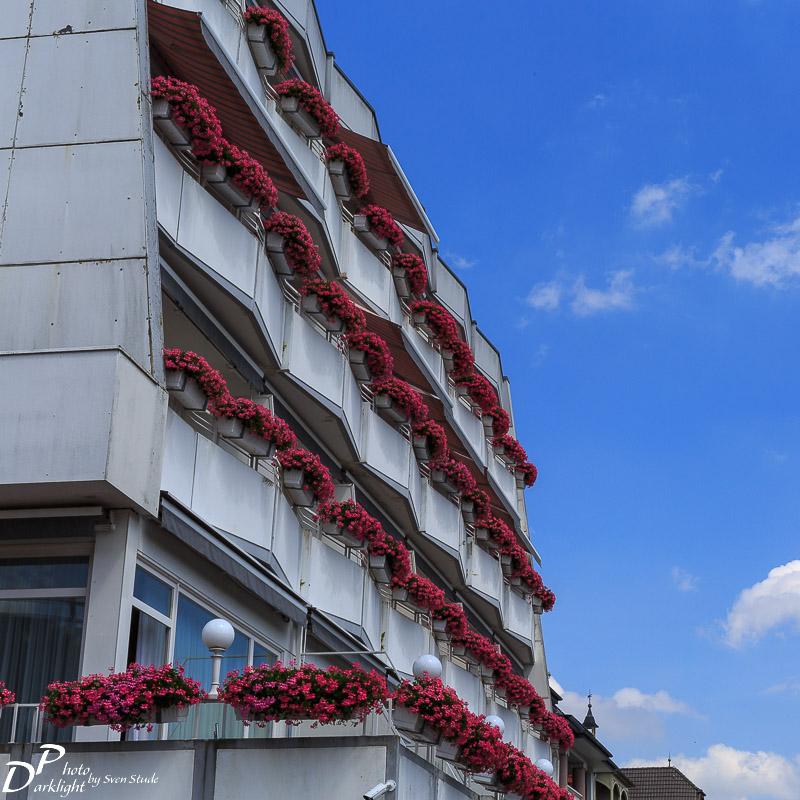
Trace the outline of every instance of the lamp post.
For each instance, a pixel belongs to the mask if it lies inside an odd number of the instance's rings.
[[[439,678],[442,674],[443,667],[441,662],[435,655],[429,654],[425,654],[418,657],[414,662],[412,666],[412,673],[417,678],[421,678],[426,674],[433,678]]]
[[[217,618],[210,621],[205,625],[202,631],[202,640],[204,644],[211,652],[212,670],[211,688],[208,697],[213,700],[217,700],[220,679],[222,655],[233,643],[235,636],[235,631],[232,625],[226,620]]]

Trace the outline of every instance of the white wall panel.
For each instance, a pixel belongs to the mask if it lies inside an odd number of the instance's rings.
[[[185,171],[170,150],[158,136],[154,136],[156,207],[158,224],[162,226],[169,236],[177,240],[182,187]],[[192,179],[187,175],[187,181]]]
[[[144,206],[141,144],[136,141],[18,150],[15,154],[11,172],[7,213],[3,239],[0,243],[0,264],[91,260],[141,257],[145,256]],[[46,220],[46,224],[37,225],[35,237],[31,235],[30,220]],[[59,187],[57,192],[46,191],[51,186]]]
[[[399,312],[399,304],[390,302],[397,297],[392,276],[386,265],[379,261],[370,249],[365,246],[352,231],[349,226],[344,226],[343,230],[342,257],[348,282],[359,292],[381,309],[390,310],[395,306]],[[394,321],[399,321],[399,317],[393,317]]]
[[[438,780],[437,776],[424,765],[401,755],[399,762],[399,772],[398,787],[395,793],[397,800],[426,800],[435,796],[436,786]]]
[[[217,527],[265,548],[269,547],[273,516],[273,508],[275,487],[267,482],[264,477],[205,437],[198,437],[194,487],[192,497],[192,509],[204,520]]]
[[[533,637],[533,609],[531,603],[517,593],[505,588],[504,593],[504,624],[507,629],[530,644]]]
[[[26,39],[7,39],[0,41],[0,74],[2,78],[0,82],[0,148],[7,148],[12,146],[15,131],[20,118],[16,112],[19,102],[26,48]],[[10,5],[21,7],[22,3],[15,2]],[[4,8],[0,18],[4,17],[6,10],[12,10]],[[0,27],[4,27],[4,22],[0,20]]]
[[[121,346],[143,367],[149,369],[149,344],[146,330],[141,322],[148,315],[146,262],[142,259],[120,261],[14,266],[0,267],[0,319],[4,320],[0,333],[0,350],[27,350],[86,347],[113,344]],[[109,308],[115,309],[114,313],[104,313]]]
[[[287,304],[284,299],[277,277],[266,259],[266,255],[259,251],[256,279],[255,301],[271,342],[276,354],[281,354],[285,319],[285,315],[291,313]]]
[[[478,546],[472,546],[468,565],[467,584],[485,598],[493,602],[499,607],[501,602],[503,582],[501,569],[498,560]]]
[[[446,662],[445,666],[444,681],[453,688],[462,699],[466,701],[471,711],[477,714],[486,713],[485,693],[481,679],[468,671],[450,662]]]
[[[482,333],[478,330],[477,326],[473,326],[472,341],[472,347],[475,357],[476,362],[492,381],[493,381],[498,390],[502,381],[502,372],[499,355],[498,353]]]
[[[18,120],[16,146],[27,146],[136,139],[140,137],[142,112],[139,103],[139,69],[136,30],[130,29],[100,33],[37,37],[31,39],[26,63],[23,101],[24,113]]]
[[[387,477],[402,487],[408,487],[411,463],[414,458],[410,443],[396,430],[374,413],[370,412],[364,415],[364,442],[362,449],[365,461],[371,469]]]
[[[462,517],[459,507],[425,481],[423,485],[423,509],[421,531],[430,538],[441,543],[456,552],[460,551],[462,536]]]
[[[513,509],[517,509],[517,490],[516,477],[501,463],[493,456],[493,455],[488,458],[489,472],[496,482],[503,495]]]
[[[167,492],[188,507],[192,506],[192,501],[198,433],[173,410],[169,410],[167,416],[161,489]]]
[[[187,179],[183,184],[178,230],[178,243],[251,298],[254,294],[256,270],[260,245],[257,238],[232,214],[212,197],[210,193],[196,181]]]
[[[311,545],[308,592],[307,597],[312,605],[326,612],[360,625],[362,617],[362,595],[365,571],[360,565],[328,546],[318,538],[312,538]]]
[[[71,25],[73,32],[92,31],[134,27],[136,23],[135,0],[68,0],[35,0],[31,32],[35,35],[47,35]],[[13,2],[8,5],[27,5],[27,3]]]
[[[362,625],[370,641],[375,649],[379,649],[381,641],[381,632],[382,610],[384,603],[381,598],[376,584],[371,579],[367,579],[364,585],[364,594],[362,616]]]
[[[303,543],[303,535],[297,518],[292,507],[281,492],[275,492],[274,519],[271,543],[271,549],[290,582],[291,586],[296,592],[300,593],[300,568]]]
[[[430,632],[416,621],[405,616],[394,609],[390,609],[388,615],[386,637],[386,649],[396,670],[407,675],[411,675],[413,662],[419,655],[436,652]]]
[[[467,408],[459,401],[453,402],[453,413],[456,424],[462,433],[466,441],[470,443],[477,456],[476,460],[480,465],[485,466],[486,462],[486,450],[484,429],[481,421],[471,410]]]
[[[286,332],[284,338],[288,351],[286,355],[289,372],[319,394],[341,407],[345,369],[349,372],[349,367],[340,351],[315,330],[310,322],[296,313],[286,313]]]
[[[468,316],[467,309],[467,296],[466,289],[442,262],[437,259],[435,263],[436,277],[436,295],[440,300],[456,317],[463,327]]]

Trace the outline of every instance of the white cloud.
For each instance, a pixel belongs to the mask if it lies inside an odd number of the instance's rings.
[[[750,242],[738,247],[734,244],[735,234],[729,231],[721,239],[712,257],[718,267],[725,270],[738,281],[748,282],[758,286],[780,286],[800,275],[800,216],[786,225],[776,226],[770,232],[770,236],[761,241]]]
[[[552,281],[538,284],[532,288],[526,299],[526,303],[533,308],[541,310],[554,310],[558,308],[561,302],[562,288],[558,281]]]
[[[698,583],[699,579],[681,567],[676,566],[672,568],[672,579],[677,589],[682,592],[692,592],[697,590]]]
[[[800,757],[790,759],[775,753],[763,751],[754,752],[739,750],[724,744],[714,744],[708,748],[705,755],[699,757],[673,756],[672,763],[700,788],[705,791],[708,800],[753,800],[757,798],[768,798],[772,800],[796,800],[800,795]],[[665,766],[667,757],[656,760],[634,760],[625,765],[631,767]]]
[[[709,174],[709,179],[713,184],[717,184],[721,179],[724,173],[724,169],[720,168]]]
[[[448,252],[444,254],[445,260],[451,265],[457,269],[462,270],[466,270],[470,269],[476,265],[477,261],[457,254]]]
[[[764,690],[764,694],[768,694],[772,695],[777,694],[796,694],[800,695],[800,678],[795,677],[769,687]]]
[[[647,693],[631,686],[619,690],[609,697],[598,695],[592,695],[593,713],[598,723],[601,738],[605,741],[638,741],[643,739],[658,740],[663,737],[663,716],[675,714],[698,717],[697,713],[685,703],[672,697],[668,692],[661,690],[654,693]],[[587,711],[587,697],[564,689],[552,677],[550,681],[556,691],[564,699],[558,704],[561,709],[582,721]]]
[[[698,191],[698,187],[691,183],[688,175],[659,184],[645,184],[634,195],[630,210],[632,216],[637,225],[644,227],[653,227],[662,225],[671,221],[674,212],[680,208],[692,194]]]
[[[731,646],[738,647],[749,641],[757,641],[772,629],[787,625],[794,625],[800,632],[800,560],[796,560],[770,570],[766,579],[742,591],[728,614],[725,624],[725,639]]]
[[[710,259],[704,259],[698,258],[696,247],[688,247],[678,244],[670,247],[661,254],[654,256],[654,260],[659,264],[674,270],[687,267],[690,268],[707,268],[710,263]]]
[[[633,274],[632,270],[620,270],[611,273],[608,278],[606,289],[596,289],[588,287],[585,283],[583,276],[579,277],[573,288],[573,297],[571,308],[576,315],[585,316],[597,313],[615,310],[628,310],[633,308],[634,302],[635,289],[632,278]]]

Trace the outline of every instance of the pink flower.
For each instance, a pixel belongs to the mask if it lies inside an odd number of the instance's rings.
[[[420,393],[404,380],[397,378],[391,377],[373,381],[371,388],[374,393],[388,395],[410,419],[413,424],[428,418],[428,410]]]
[[[276,211],[263,221],[265,231],[274,232],[283,237],[285,241],[284,250],[288,264],[294,271],[303,276],[310,277],[318,274],[321,264],[321,258],[318,250],[308,230],[302,220],[296,216],[283,211]]]
[[[401,229],[397,224],[388,210],[378,205],[372,204],[363,207],[356,213],[359,215],[364,215],[368,218],[371,229],[376,236],[387,239],[392,246],[399,246],[402,242],[404,237]]]
[[[316,295],[319,300],[320,308],[327,317],[340,319],[349,333],[363,331],[366,326],[366,318],[364,312],[351,299],[339,284],[315,278],[304,282],[300,290],[301,296]]]
[[[299,79],[290,79],[276,85],[274,89],[279,96],[290,96],[297,97],[300,106],[316,120],[323,135],[330,138],[336,135],[339,124],[339,118],[335,111],[316,88]]]
[[[395,253],[392,257],[393,268],[404,270],[407,279],[412,293],[418,296],[424,294],[426,290],[428,277],[427,269],[423,260],[418,255],[410,253]]]
[[[339,160],[344,162],[348,178],[356,198],[364,198],[369,192],[370,184],[365,164],[363,158],[359,152],[345,143],[341,142],[327,147],[325,158],[328,162]]]
[[[292,448],[278,452],[277,456],[279,463],[284,470],[299,470],[304,473],[308,488],[312,491],[316,500],[321,503],[331,500],[335,493],[335,487],[329,471],[322,463],[318,455],[299,448]]]
[[[374,381],[391,377],[394,367],[394,361],[388,345],[382,337],[370,331],[358,331],[347,335],[346,340],[350,350],[360,350],[366,353],[366,361]]]
[[[278,11],[263,7],[253,6],[244,10],[243,17],[246,22],[258,25],[265,25],[268,29],[267,33],[278,62],[280,72],[285,73],[289,71],[294,61],[293,45],[289,33],[289,23]]]

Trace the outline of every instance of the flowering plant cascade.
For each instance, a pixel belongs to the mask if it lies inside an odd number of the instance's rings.
[[[259,6],[252,6],[244,10],[243,17],[247,23],[266,26],[267,34],[278,62],[280,72],[285,73],[290,70],[294,62],[294,54],[292,42],[289,33],[289,24],[285,17],[275,10]]]
[[[274,88],[278,95],[284,97],[296,97],[301,107],[316,120],[323,135],[329,138],[335,136],[339,126],[339,117],[331,106],[317,89],[306,82],[299,79],[290,79],[277,84]]]
[[[443,472],[448,481],[452,484],[461,495],[468,494],[477,489],[477,484],[469,468],[462,462],[456,460],[446,453],[443,457],[435,460],[430,463],[431,470],[438,470]]]
[[[428,273],[424,261],[418,255],[410,253],[395,253],[392,257],[393,267],[404,270],[412,293],[418,296],[424,294],[427,287]]]
[[[414,389],[411,385],[399,378],[390,377],[372,382],[371,387],[374,394],[384,394],[389,396],[406,414],[414,424],[427,418],[428,410],[419,392]]]
[[[489,496],[483,489],[478,489],[464,493],[462,499],[474,503],[474,513],[478,519],[485,517],[490,513],[491,503]]]
[[[118,732],[151,724],[156,711],[172,707],[185,708],[200,702],[206,695],[198,682],[185,676],[183,667],[167,664],[159,667],[131,664],[126,672],[107,675],[95,674],[70,682],[57,682],[50,684],[40,703],[40,708],[49,722],[60,728],[94,722],[108,725]]]
[[[303,221],[298,217],[283,211],[277,211],[262,222],[267,232],[274,232],[285,239],[284,252],[290,267],[301,276],[310,277],[317,275],[321,266],[321,259],[319,251]]]
[[[313,728],[320,724],[343,724],[349,721],[363,721],[371,711],[376,711],[382,707],[389,695],[385,679],[373,670],[367,674],[357,664],[347,669],[334,666],[323,669],[312,664],[298,666],[291,664],[285,665],[280,661],[270,665],[263,665],[229,673],[220,691],[219,699],[232,706],[245,718],[263,727],[267,722],[281,720],[291,723],[306,719],[314,719]]]
[[[340,319],[348,332],[356,332],[363,331],[366,326],[366,318],[364,312],[356,305],[345,291],[339,284],[319,279],[311,279],[304,282],[300,290],[302,296],[316,295],[319,301],[320,308],[327,317]]]
[[[151,80],[151,95],[157,99],[166,99],[170,104],[175,122],[188,128],[192,137],[192,152],[200,162],[223,166],[233,182],[255,199],[260,207],[274,207],[278,200],[277,190],[264,167],[245,150],[229,142],[222,134],[222,129],[215,110],[199,93],[195,86],[170,77],[157,76]]]
[[[561,716],[551,712],[547,712],[542,723],[542,728],[546,735],[552,740],[558,742],[561,750],[569,750],[574,744],[574,735],[566,719]]]
[[[448,343],[447,347],[452,351],[453,371],[454,375],[463,379],[475,373],[475,361],[473,352],[467,343],[460,339]]]
[[[458,327],[452,315],[443,306],[428,300],[416,300],[409,305],[412,314],[424,316],[427,324],[437,342],[443,347],[451,350],[451,344],[457,341],[461,341],[458,332]]]
[[[0,680],[0,711],[5,706],[11,705],[16,702],[16,696],[14,692],[7,688],[6,683]]]
[[[304,473],[305,481],[303,488],[311,491],[317,502],[323,503],[332,499],[335,493],[335,487],[329,471],[322,463],[318,455],[307,450],[295,448],[278,451],[277,458],[279,463],[283,470],[299,470]]]
[[[362,542],[368,542],[382,531],[380,524],[359,504],[353,500],[347,500],[342,502],[328,502],[321,504],[317,511],[317,517],[322,521],[335,523],[338,527],[347,530]]]
[[[341,142],[327,147],[325,158],[327,162],[338,160],[343,161],[352,190],[356,197],[362,199],[369,193],[370,184],[366,168],[363,158],[359,152],[345,143]]]
[[[501,436],[495,436],[492,441],[493,447],[503,449],[505,455],[509,457],[515,464],[515,472],[522,474],[525,485],[529,487],[534,484],[538,474],[536,467],[528,460],[526,451],[519,442],[507,433]]]
[[[562,789],[549,777],[534,765],[528,756],[516,747],[504,742],[499,749],[496,774],[506,793],[512,793],[528,800],[568,800],[571,796],[567,789]]]
[[[366,352],[366,361],[374,380],[379,380],[391,377],[394,367],[394,361],[388,345],[382,337],[370,331],[358,331],[347,335],[346,340],[349,348]]]
[[[364,215],[368,218],[371,230],[379,237],[387,239],[391,245],[396,246],[400,245],[403,240],[403,234],[401,229],[397,224],[388,210],[379,205],[369,204],[360,209],[356,214]]]
[[[229,395],[226,381],[220,372],[212,367],[205,358],[192,351],[184,351],[179,348],[163,348],[164,368],[186,372],[195,378],[212,403],[226,399]]]
[[[413,681],[405,680],[400,684],[393,697],[395,704],[408,708],[442,733],[447,739],[457,741],[466,739],[469,718],[466,704],[451,687],[447,686],[438,678],[432,678],[427,674]]]
[[[494,437],[506,435],[510,428],[510,415],[497,403],[485,414],[492,418],[492,433]]]
[[[265,407],[247,398],[234,398],[230,395],[213,404],[212,411],[216,416],[236,418],[242,420],[248,430],[270,442],[274,443],[278,450],[294,447],[296,443],[296,436],[288,424]]]
[[[474,372],[471,376],[458,376],[455,381],[460,385],[466,387],[471,398],[478,406],[482,413],[488,414],[498,403],[498,398],[494,388],[487,378],[478,372]]]
[[[431,458],[435,460],[440,459],[446,456],[448,452],[447,436],[444,427],[434,420],[429,418],[418,422],[413,425],[412,431],[414,436],[423,437],[426,439]]]
[[[175,123],[187,129],[192,138],[191,144],[193,153],[199,158],[208,158],[219,151],[224,140],[221,126],[215,110],[207,100],[201,96],[197,88],[193,85],[172,77],[156,76],[151,80],[151,96],[156,99],[163,99],[169,103]]]

